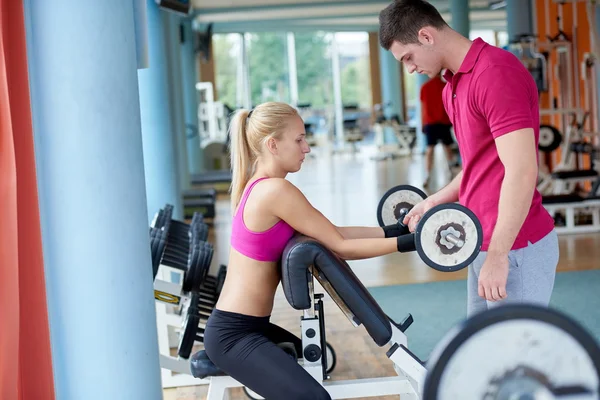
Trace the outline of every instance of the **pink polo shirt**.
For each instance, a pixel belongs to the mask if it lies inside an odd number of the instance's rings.
[[[519,129],[534,128],[536,148],[539,140],[539,117],[538,90],[530,73],[512,53],[486,43],[478,37],[473,43],[455,76],[448,70],[444,77],[448,81],[443,93],[444,104],[453,125],[463,164],[463,174],[459,195],[459,202],[473,211],[482,224],[484,237],[482,251],[487,251],[497,219],[500,191],[504,175],[504,167],[500,160],[495,144],[495,139],[503,135]],[[527,217],[513,245],[513,249],[526,247],[528,242],[535,243],[549,233],[554,227],[553,219],[542,205],[540,193],[535,189]]]

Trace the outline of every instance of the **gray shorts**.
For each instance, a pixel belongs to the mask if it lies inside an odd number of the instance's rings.
[[[508,303],[531,303],[543,306],[548,306],[553,289],[559,256],[558,234],[554,230],[533,245],[530,241],[527,247],[510,251],[509,256],[509,272],[506,289],[507,297],[501,301],[491,302],[487,301],[478,295],[478,283],[479,273],[482,267],[487,253],[482,251],[468,268],[468,277],[467,316],[469,317],[479,312]]]

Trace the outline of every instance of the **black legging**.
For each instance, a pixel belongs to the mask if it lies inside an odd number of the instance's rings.
[[[269,322],[269,317],[257,317],[213,309],[204,333],[204,345],[206,353],[212,362],[227,374],[267,400],[327,400],[332,399],[326,390],[287,353],[276,344],[285,342],[293,343],[298,355],[302,355],[302,344],[300,339],[288,331]]]

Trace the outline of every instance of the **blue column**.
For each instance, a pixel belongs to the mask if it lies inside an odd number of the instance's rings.
[[[182,218],[183,214],[181,203],[180,188],[177,172],[174,142],[173,138],[167,67],[168,54],[165,45],[165,27],[161,16],[163,12],[158,6],[154,0],[147,0],[148,39],[149,67],[138,72],[141,117],[144,157],[148,213],[147,217],[148,223],[152,220],[156,212],[167,203],[174,205],[174,218]]]
[[[450,0],[451,24],[452,29],[456,31],[469,39],[470,26],[469,13],[469,0]]]
[[[133,3],[129,1],[74,2],[65,0],[25,0],[24,6],[26,14],[28,54],[42,233],[52,354],[57,399],[162,399],[162,394],[151,261],[149,244],[139,103]]]
[[[400,70],[401,66],[394,57],[391,52],[379,47],[380,71],[381,79],[382,101],[384,105],[384,114],[388,119],[393,115],[398,115],[401,121],[403,121],[403,114],[402,91]],[[397,141],[395,136],[391,130],[386,129],[385,134],[385,143],[394,143]]]
[[[176,168],[180,191],[189,189],[190,183],[187,155],[185,120],[182,78],[180,40],[181,35],[180,28],[180,23],[181,17],[171,12],[163,12],[162,16],[165,29],[165,39],[167,55],[166,61],[168,74],[169,102],[171,115],[171,126],[173,145],[175,150]]]
[[[186,128],[187,146],[188,163],[190,174],[197,174],[203,172],[203,160],[198,133],[198,119],[197,115],[198,105],[198,99],[195,85],[198,81],[197,77],[196,56],[194,50],[194,46],[192,21],[189,17],[181,21],[182,25],[183,41],[181,45],[181,57],[182,79],[184,102],[185,124]]]
[[[512,41],[516,36],[524,34],[534,34],[533,29],[533,25],[531,3],[530,1],[516,0],[507,0],[506,4],[507,22],[507,30],[509,41]]]

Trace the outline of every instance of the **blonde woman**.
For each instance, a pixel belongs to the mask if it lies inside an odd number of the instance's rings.
[[[301,355],[301,342],[299,338],[270,322],[275,292],[280,280],[278,265],[283,249],[295,231],[314,238],[345,259],[365,259],[399,251],[396,237],[400,234],[397,225],[386,227],[337,227],[312,206],[298,189],[286,179],[287,174],[299,171],[310,149],[305,139],[305,130],[303,121],[294,108],[287,104],[272,102],[259,105],[251,111],[241,109],[234,115],[230,128],[232,167],[231,203],[233,215],[230,255],[226,279],[219,299],[207,323],[204,336],[205,350],[212,362],[229,375],[266,399],[331,399],[326,390],[283,350],[275,343],[292,342]]]

